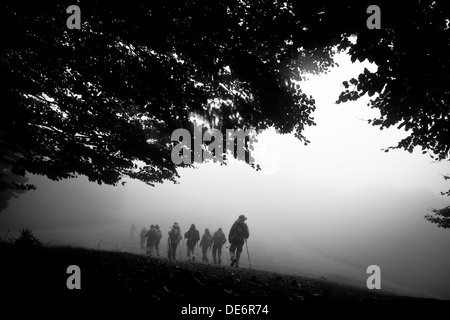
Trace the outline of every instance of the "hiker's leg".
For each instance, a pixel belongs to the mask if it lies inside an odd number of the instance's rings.
[[[195,258],[194,257],[195,251],[194,253],[195,247],[196,246],[190,246],[189,249],[189,254],[188,256],[190,260],[194,261]]]
[[[191,255],[191,248],[188,244],[187,247],[187,256],[189,259],[190,261]]]
[[[159,257],[159,244],[155,244],[155,248],[157,256]]]
[[[222,246],[220,246],[216,248],[218,252],[218,262],[220,265],[221,261],[222,247]]]
[[[229,246],[230,258],[232,261],[235,257],[236,244],[235,243],[231,243],[230,248]]]
[[[237,260],[236,266],[238,266],[240,257],[242,252],[243,244],[238,244],[237,247],[236,258],[236,262]]]
[[[176,255],[177,245],[178,245],[177,243],[173,243],[172,252],[172,259],[175,260],[176,260]]]
[[[207,247],[203,246],[202,249],[202,261],[206,261],[206,253]]]
[[[215,265],[217,262],[216,257],[217,247],[215,246],[213,246],[212,251],[213,261]]]
[[[230,252],[231,266],[234,266],[237,260],[236,257],[235,253],[237,248],[237,245],[234,241],[230,246]]]

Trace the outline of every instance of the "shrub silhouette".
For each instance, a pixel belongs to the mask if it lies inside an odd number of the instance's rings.
[[[27,228],[25,229],[20,230],[20,237],[15,239],[15,244],[23,246],[41,246],[42,244],[39,239],[38,239],[33,235],[31,230]]]

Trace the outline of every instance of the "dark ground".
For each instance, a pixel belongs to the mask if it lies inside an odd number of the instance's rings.
[[[265,271],[233,268],[226,266],[218,266],[182,261],[175,262],[164,258],[148,258],[136,254],[58,246],[52,247],[22,247],[7,243],[0,243],[1,266],[0,273],[1,290],[13,302],[30,296],[34,302],[51,303],[63,301],[101,305],[105,302],[113,306],[117,303],[131,302],[139,306],[142,302],[147,309],[169,315],[171,319],[177,316],[182,318],[181,313],[183,307],[194,306],[214,306],[218,309],[225,309],[225,304],[250,304],[267,305],[268,314],[260,314],[257,318],[270,319],[287,312],[302,311],[305,304],[321,309],[319,301],[344,300],[388,301],[399,300],[423,300],[416,298],[396,295],[378,290],[363,289],[319,279],[291,276]],[[66,268],[71,265],[78,265],[81,271],[81,290],[69,290],[66,285],[69,275]],[[185,317],[195,319],[209,316],[190,316]],[[217,311],[213,318],[219,318]],[[232,319],[230,315],[222,317]]]

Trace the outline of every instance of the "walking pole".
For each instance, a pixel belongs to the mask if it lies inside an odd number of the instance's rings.
[[[248,256],[249,263],[250,269],[252,269],[251,264],[250,257],[248,249],[247,239],[245,239],[246,248]]]
[[[168,238],[167,245],[167,255],[168,259],[171,259],[171,249],[170,238]]]
[[[184,245],[185,239],[183,239],[182,244],[180,251],[180,260],[181,258]]]
[[[198,254],[198,250],[199,246],[198,248],[198,243],[197,241],[196,249],[195,260],[197,260]]]
[[[182,258],[182,252],[184,245],[184,238],[183,241],[182,245],[180,249],[180,261]]]

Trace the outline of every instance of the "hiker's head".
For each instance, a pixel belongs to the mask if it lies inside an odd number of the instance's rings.
[[[247,220],[247,216],[246,218],[245,215],[240,215],[238,219],[239,221],[243,222]]]
[[[179,227],[179,226],[178,222],[174,222],[174,226]]]
[[[206,228],[205,231],[205,233],[209,234],[210,232],[208,228]]]
[[[191,229],[195,229],[195,224],[191,224],[190,230]]]
[[[152,229],[154,229],[154,225],[153,224],[149,227]]]
[[[158,224],[156,225],[155,226],[156,229],[160,229],[159,225]]]
[[[219,228],[218,231],[222,232],[222,228]]]

